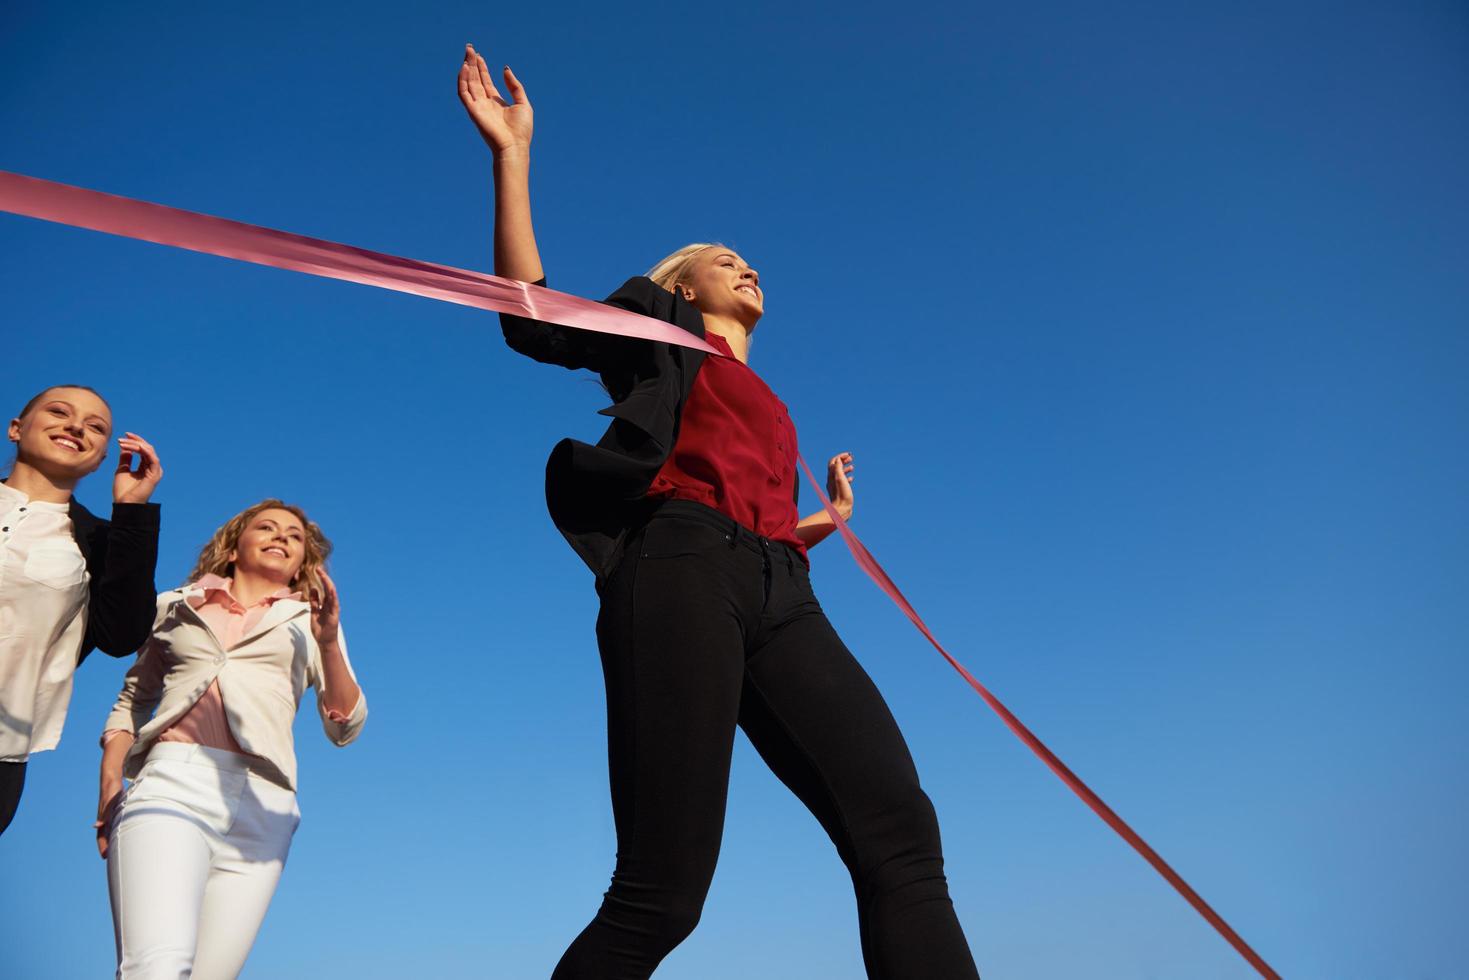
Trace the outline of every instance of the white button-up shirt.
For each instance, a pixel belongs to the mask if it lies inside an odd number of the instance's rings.
[[[31,753],[55,748],[59,741],[72,691],[73,677],[86,628],[89,577],[85,560],[73,537],[68,504],[32,501],[19,491],[0,482],[0,762],[24,762]]]

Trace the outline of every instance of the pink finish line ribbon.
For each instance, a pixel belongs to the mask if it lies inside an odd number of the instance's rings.
[[[899,608],[943,657],[979,695],[1013,733],[1057,776],[1161,875],[1264,977],[1279,980],[1279,976],[1160,855],[1077,776],[994,695],[943,647],[896,585],[836,511],[804,460],[799,458],[800,465],[827,513],[841,534],[858,565]]]
[[[669,343],[717,354],[712,347],[677,326],[571,295],[483,273],[401,257],[7,172],[0,170],[0,210],[49,221],[253,263],[357,283],[596,332]],[[1027,747],[1183,896],[1263,977],[1279,980],[1279,976],[1169,865],[942,646],[892,580],[836,512],[803,459],[799,463],[861,569],[889,596],[925,637]]]
[[[669,343],[718,354],[714,348],[675,325],[546,288],[478,272],[376,252],[342,244],[7,172],[0,170],[0,210],[39,219],[263,265],[363,284],[448,302],[610,334]]]

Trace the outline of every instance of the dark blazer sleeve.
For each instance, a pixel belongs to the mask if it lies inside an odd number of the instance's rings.
[[[111,523],[93,520],[92,526],[84,530],[87,540],[87,559],[90,576],[88,621],[79,662],[94,648],[114,657],[130,656],[143,645],[151,631],[156,610],[155,574],[160,523],[160,506],[154,503],[138,504],[116,503],[113,507]]]
[[[507,345],[517,352],[540,362],[572,369],[586,369],[602,374],[615,373],[629,354],[631,346],[643,343],[637,340],[584,330],[502,313],[500,319]],[[634,313],[669,320],[672,295],[645,277],[631,278],[603,302]],[[547,280],[543,279],[532,285],[545,286]]]

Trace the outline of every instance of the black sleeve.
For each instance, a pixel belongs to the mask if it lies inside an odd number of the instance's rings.
[[[141,647],[150,634],[156,610],[155,573],[160,523],[160,506],[154,503],[138,504],[116,503],[110,524],[99,522],[90,532],[89,570],[90,574],[88,621],[80,661],[95,647],[116,658],[131,655]]]
[[[614,372],[631,345],[639,341],[502,313],[500,319],[507,345],[517,352],[538,361],[571,369],[587,369],[603,374]],[[668,320],[672,296],[648,279],[640,276],[632,278],[605,300],[606,304],[643,315]],[[547,280],[543,279],[533,285],[545,286]]]

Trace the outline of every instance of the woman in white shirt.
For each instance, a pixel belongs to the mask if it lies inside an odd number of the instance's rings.
[[[340,747],[356,739],[368,711],[346,653],[336,588],[324,570],[331,544],[300,508],[271,499],[252,506],[223,525],[204,548],[186,586],[159,595],[153,633],[139,653],[104,729],[98,817],[98,848],[107,863],[121,980],[190,976],[200,980],[235,977],[242,968],[277,885],[299,819],[292,723],[305,687],[316,687],[318,711],[328,738]]]
[[[103,398],[86,386],[62,385],[41,390],[8,425],[8,437],[16,447],[16,462],[0,487],[0,834],[9,825],[18,807],[30,755],[57,746],[70,699],[74,669],[93,647],[115,656],[131,655],[146,638],[153,618],[159,506],[147,502],[163,473],[156,453],[146,441],[128,431],[119,441],[119,463],[113,483],[112,522],[95,517],[72,497],[78,483],[102,464],[112,432],[111,410]]]

